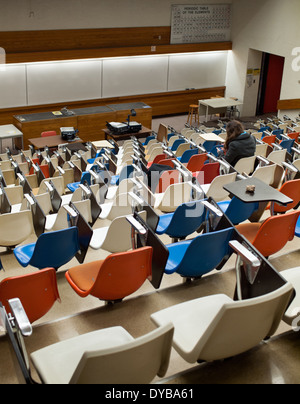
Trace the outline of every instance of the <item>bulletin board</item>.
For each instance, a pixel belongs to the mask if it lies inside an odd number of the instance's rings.
[[[204,5],[172,5],[171,16],[172,14],[171,29],[171,44],[201,43],[204,42],[217,42],[230,41],[231,37],[231,4]]]

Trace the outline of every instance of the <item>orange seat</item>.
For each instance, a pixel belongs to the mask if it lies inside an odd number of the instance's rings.
[[[205,154],[197,154],[192,156],[187,164],[187,169],[191,172],[196,172],[201,170],[204,164],[207,159],[207,154],[203,153]]]
[[[277,204],[274,205],[274,213],[283,213],[287,212],[287,211],[295,208],[300,202],[300,179],[296,179],[298,180],[293,180],[285,182],[279,190],[279,191],[293,200],[293,203],[291,203],[286,206],[281,205]]]
[[[56,300],[60,301],[60,298],[57,286],[56,273],[52,267],[29,274],[15,277],[5,278],[0,284],[0,300],[8,313],[10,313],[10,308],[8,302],[10,299],[19,298],[27,314],[29,321],[32,323],[45,315],[52,307]]]
[[[290,132],[292,133],[288,133],[287,136],[291,139],[295,140],[297,143],[300,135],[300,133],[298,132]]]
[[[283,215],[270,217],[262,223],[244,223],[236,226],[236,229],[260,252],[263,256],[268,257],[280,251],[288,242],[293,240],[297,222],[300,212],[291,212]]]
[[[40,168],[45,177],[46,178],[50,178],[50,174],[49,167],[46,163],[45,165],[39,165]],[[31,175],[35,173],[33,166],[30,170],[29,175]]]
[[[69,283],[76,293],[83,298],[91,295],[101,300],[110,301],[118,301],[132,294],[142,286],[146,279],[150,279],[152,275],[152,258],[153,250],[151,246],[138,249],[122,253],[113,254],[107,257],[105,260],[92,262],[74,267],[68,270],[65,275]]]
[[[170,167],[175,168],[175,166],[173,162],[174,159],[170,158],[166,159],[164,159],[159,162],[160,165],[165,165]]]
[[[45,131],[41,133],[41,137],[44,137],[57,136],[57,132],[55,131]]]
[[[269,144],[270,146],[274,143],[276,142],[276,135],[269,135],[271,136],[266,136],[261,140],[265,143]]]
[[[164,193],[169,186],[172,185],[177,184],[182,181],[180,179],[180,175],[179,171],[175,170],[167,170],[162,173],[159,179],[159,182],[155,191],[155,193]]]

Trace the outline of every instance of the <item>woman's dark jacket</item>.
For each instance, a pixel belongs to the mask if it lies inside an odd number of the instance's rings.
[[[228,149],[224,158],[228,163],[234,167],[239,160],[243,158],[254,156],[256,151],[256,140],[251,134],[244,132],[235,139],[229,143]]]

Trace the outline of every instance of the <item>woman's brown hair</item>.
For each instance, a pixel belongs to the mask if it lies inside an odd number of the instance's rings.
[[[225,150],[229,150],[228,149],[230,142],[237,138],[237,137],[243,133],[244,133],[245,130],[243,126],[239,121],[233,120],[227,124],[226,130],[227,132],[227,138],[224,146]]]

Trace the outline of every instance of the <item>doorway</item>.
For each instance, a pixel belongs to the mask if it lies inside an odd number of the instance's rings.
[[[262,58],[261,76],[259,93],[258,94],[257,111],[257,115],[260,115],[269,113],[273,113],[277,114],[278,109],[277,107],[277,103],[280,98],[281,89],[285,58],[280,56],[267,53],[263,53]]]

